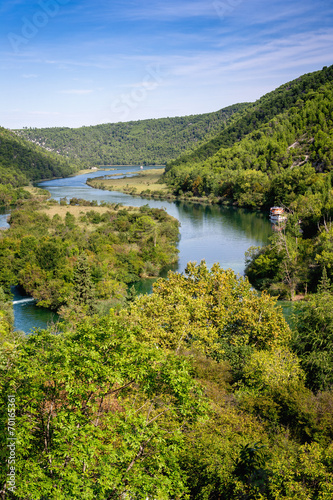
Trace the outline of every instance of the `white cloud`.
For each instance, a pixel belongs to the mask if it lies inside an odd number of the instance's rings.
[[[177,77],[186,77],[190,80],[196,78],[212,82],[217,82],[216,77],[226,75],[230,78],[237,77],[240,72],[245,76],[248,71],[252,76],[267,75],[291,68],[296,70],[304,65],[313,66],[320,68],[320,64],[329,65],[332,58],[333,36],[333,29],[305,34],[294,34],[282,39],[274,40],[262,46],[258,41],[252,43],[248,40],[247,46],[235,44],[235,48],[230,48],[207,52],[175,56],[167,56],[162,59],[162,63],[169,69],[168,74]]]
[[[127,10],[127,17],[134,19],[145,19],[174,20],[185,18],[187,19],[191,17],[216,17],[216,11],[213,1],[209,2],[210,1],[169,1],[157,2],[155,1],[145,2],[134,8]],[[228,4],[227,0],[224,1]]]
[[[64,90],[58,91],[59,93],[64,94],[81,95],[85,95],[89,94],[93,92],[93,90],[89,89],[67,89],[69,90]]]

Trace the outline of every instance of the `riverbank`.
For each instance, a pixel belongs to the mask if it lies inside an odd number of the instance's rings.
[[[27,295],[35,299],[37,305],[56,311],[63,317],[83,310],[86,305],[93,304],[97,311],[126,305],[127,289],[129,283],[138,282],[142,279],[158,277],[162,269],[176,265],[178,261],[179,222],[163,209],[144,207],[130,207],[126,208],[119,203],[106,203],[102,206],[95,206],[94,202],[80,200],[80,204],[60,204],[53,200],[39,203],[34,200],[23,204],[11,214],[11,226],[1,236],[3,248],[8,248],[6,255],[0,255],[0,269],[6,269],[6,274],[1,273],[2,285],[6,290],[18,283]],[[77,287],[81,285],[78,272],[86,289],[91,291],[89,304],[81,302],[81,295],[77,295]]]
[[[39,188],[39,187],[31,185],[27,186],[23,186],[25,187],[23,189],[29,193],[32,197],[33,198],[41,200],[45,200],[49,198],[50,198],[50,194],[47,190]]]
[[[163,193],[163,195],[169,194],[167,184],[160,182],[165,169],[158,169],[150,169],[145,171],[143,170],[139,172],[128,172],[126,175],[122,174],[117,174],[106,176],[102,179],[99,177],[87,180],[88,185],[94,188],[103,189],[111,191],[119,191],[128,194],[140,195],[147,194],[147,190],[150,194],[157,193]]]
[[[125,210],[130,213],[133,212],[137,212],[137,207],[129,206],[125,206],[121,204],[106,204],[105,206],[97,205],[92,204],[88,202],[84,205],[85,204],[76,205],[71,203],[62,205],[55,202],[54,204],[50,204],[40,209],[39,211],[48,215],[51,219],[55,216],[59,216],[61,220],[65,220],[67,212],[68,213],[78,219],[83,216],[92,211],[101,215],[108,213],[111,210],[115,212],[119,209],[120,210]]]
[[[125,177],[123,174],[116,174],[108,176],[87,179],[86,184],[93,188],[110,191],[116,191],[133,196],[150,199],[172,201],[180,201],[204,204],[214,204],[228,206],[236,205],[229,200],[212,195],[206,196],[197,196],[184,194],[182,195],[174,195],[170,190],[166,183],[161,182],[165,169],[158,168],[145,171],[135,172],[128,172]]]
[[[99,170],[103,170],[103,168],[101,167],[90,167],[92,168],[83,169],[78,171],[71,175],[73,176],[71,177],[75,177],[81,175],[89,174],[94,172],[98,172]],[[111,168],[110,168],[110,170],[116,170]]]
[[[183,271],[189,261],[199,262],[204,258],[209,266],[218,261],[225,268],[231,268],[237,273],[244,273],[244,255],[250,246],[261,246],[267,243],[272,232],[268,217],[257,211],[241,209],[226,203],[209,203],[207,199],[199,199],[195,197],[184,199],[163,193],[163,196],[154,195],[154,199],[139,195],[131,196],[118,191],[113,192],[107,190],[93,189],[86,184],[87,179],[101,176],[98,180],[102,181],[105,175],[112,173],[107,171],[100,171],[95,174],[90,174],[42,183],[40,186],[50,191],[52,198],[62,201],[69,200],[73,198],[89,200],[97,205],[110,201],[112,203],[119,203],[125,206],[132,205],[139,207],[147,204],[155,208],[162,208],[181,222],[181,238],[179,243],[180,257],[179,271]],[[113,174],[133,172],[142,173],[140,166],[120,169]],[[144,166],[144,171],[155,170]],[[164,169],[158,169],[160,176]]]

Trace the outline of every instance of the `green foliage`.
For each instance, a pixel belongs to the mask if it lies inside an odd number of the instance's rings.
[[[220,358],[224,355],[231,361],[234,350],[250,347],[263,348],[287,344],[291,335],[280,311],[274,307],[275,300],[264,294],[260,296],[252,290],[248,281],[236,275],[230,270],[222,270],[216,263],[210,271],[203,261],[199,266],[189,262],[184,275],[169,272],[167,279],[159,279],[153,286],[153,295],[139,297],[125,314],[128,321],[141,327],[142,340],[173,350],[191,346],[203,351],[208,355]]]
[[[267,493],[268,489],[268,472],[265,468],[267,458],[264,453],[265,447],[259,443],[255,443],[252,445],[247,444],[242,446],[235,464],[234,474],[244,485],[244,489],[243,498],[254,499],[262,497],[262,495]]]
[[[184,446],[186,426],[191,425],[205,414],[206,408],[200,389],[192,378],[189,363],[184,359],[144,345],[138,341],[128,327],[122,325],[112,316],[102,319],[84,320],[75,331],[56,335],[46,331],[36,332],[22,345],[9,370],[1,370],[1,442],[1,483],[6,480],[7,466],[6,433],[4,429],[7,425],[7,394],[15,394],[16,414],[16,473],[19,478],[14,498],[27,499],[119,498],[126,495],[135,498],[180,498],[186,491],[186,480],[181,471],[178,456]]]
[[[0,383],[0,440],[3,445],[7,437],[7,394],[15,394],[17,439],[16,460],[17,487],[15,498],[27,499],[60,498],[141,498],[210,500],[216,498],[228,500],[329,499],[332,495],[333,462],[332,457],[332,392],[328,390],[315,395],[304,385],[303,360],[289,349],[290,331],[273,299],[252,290],[247,280],[214,265],[210,271],[204,263],[188,265],[185,275],[170,273],[167,279],[157,280],[152,295],[135,298],[129,293],[128,308],[119,314],[88,318],[82,309],[92,300],[91,292],[103,277],[90,264],[94,258],[91,252],[82,253],[79,258],[72,242],[67,248],[75,265],[71,272],[77,296],[72,295],[73,307],[62,332],[39,331],[22,341],[5,342],[1,348]],[[39,239],[32,235],[26,236],[20,255],[30,261]],[[2,446],[0,474],[3,485],[7,474],[7,450]],[[319,286],[323,295],[330,295],[330,279],[324,274]],[[138,228],[145,230],[148,209],[137,212]],[[134,213],[122,210],[120,216],[122,222],[131,219]],[[68,227],[56,218],[54,224],[68,233]],[[41,215],[40,221],[47,228],[49,222]],[[90,223],[95,229],[106,222]],[[326,297],[327,311],[332,308]],[[28,219],[23,213],[17,219]]]
[[[168,163],[166,169],[165,180],[172,188],[175,194],[213,195],[224,201],[233,202],[240,206],[252,207],[268,207],[277,204],[289,205],[299,197],[314,193],[329,193],[324,186],[327,173],[332,170],[333,162],[332,141],[333,133],[331,116],[333,108],[333,66],[321,71],[305,75],[264,96],[231,119],[223,130],[212,139],[194,151]]]
[[[47,178],[67,176],[73,173],[79,168],[75,161],[70,162],[57,154],[51,153],[22,138],[18,137],[15,133],[0,127],[0,204],[6,193],[3,185],[9,185],[15,188],[26,185],[32,180],[49,179]],[[7,198],[9,196],[7,191]]]
[[[306,373],[308,386],[316,391],[331,389],[333,385],[333,296],[330,290],[330,284],[325,276],[324,276],[321,282],[320,289],[318,293],[311,296],[306,300],[297,305],[297,307],[294,319],[296,332],[293,345],[295,351],[300,358],[302,366]]]
[[[299,498],[308,499],[324,498],[328,500],[332,491],[332,453],[331,412],[329,408],[332,400],[332,393],[326,393],[314,398],[313,394],[302,385],[302,375],[297,364],[297,358],[289,352],[279,350],[273,354],[268,351],[253,352],[257,360],[264,356],[258,367],[259,373],[253,370],[256,381],[252,378],[251,387],[257,384],[256,394],[244,386],[233,393],[230,385],[230,378],[226,378],[224,365],[219,372],[217,367],[206,369],[207,362],[196,356],[196,372],[202,385],[212,401],[210,419],[203,424],[196,425],[189,434],[187,446],[182,455],[182,464],[189,477],[190,498],[205,500],[216,498],[225,500],[254,499],[263,499],[267,500]],[[263,373],[264,385],[260,379],[261,369],[267,363]],[[299,441],[304,439],[312,443],[300,444]],[[279,376],[274,374],[275,363]]]
[[[148,209],[144,214],[139,210],[86,210],[76,219],[69,207],[63,219],[57,214],[52,220],[47,214],[48,205],[32,202],[12,212],[10,228],[0,236],[0,284],[6,289],[15,284],[19,284],[38,301],[38,305],[59,310],[66,318],[83,317],[85,313],[93,313],[97,301],[104,301],[103,310],[125,304],[126,299],[126,286],[144,276],[156,276],[163,266],[173,264],[177,259],[178,222],[161,209]]]
[[[223,129],[230,118],[245,108],[248,104],[236,104],[216,112],[182,117],[156,119],[83,127],[75,129],[65,128],[27,129],[16,131],[19,136],[58,152],[64,157],[80,161],[89,166],[134,164],[155,165],[165,164],[167,160],[173,159],[183,152],[193,148]]]
[[[285,386],[290,389],[291,387],[299,384],[303,379],[303,373],[299,365],[299,361],[295,354],[286,349],[275,349],[270,351],[257,351],[253,352],[243,371],[243,379],[246,386],[255,388],[258,391],[266,390],[275,391],[280,389]]]
[[[267,290],[274,295],[278,295],[282,298],[293,299],[297,293],[305,294],[309,291],[314,292],[320,289],[320,276],[324,272],[327,280],[333,277],[333,263],[332,259],[333,243],[333,228],[331,223],[327,223],[319,224],[319,217],[315,216],[313,221],[308,217],[304,225],[311,238],[300,228],[304,226],[301,212],[290,213],[286,224],[279,227],[277,232],[270,238],[270,244],[263,248],[253,248],[248,251],[246,257],[246,267],[245,272],[253,286],[260,290]],[[312,227],[315,223],[315,235]]]
[[[296,453],[288,454],[284,453],[275,456],[271,463],[270,494],[272,495],[267,498],[287,500],[328,500],[332,497],[333,491],[332,457],[333,449],[332,444],[322,449],[317,443],[312,443],[301,446]]]
[[[10,173],[8,176],[8,184],[0,184],[0,206],[8,206],[15,205],[18,201],[25,200],[31,198],[31,194],[27,191],[22,188],[12,187],[16,186],[16,182],[10,178]],[[24,180],[23,183],[27,183]]]
[[[11,301],[11,297],[5,294],[5,293],[2,287],[0,287],[0,309],[2,313],[2,320],[5,324],[6,322],[10,328],[13,328],[14,318]]]

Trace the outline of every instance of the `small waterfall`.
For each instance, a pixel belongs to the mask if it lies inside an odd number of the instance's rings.
[[[28,303],[35,302],[35,299],[33,298],[24,298],[26,299],[15,300],[13,301],[13,305],[19,304],[23,304]]]

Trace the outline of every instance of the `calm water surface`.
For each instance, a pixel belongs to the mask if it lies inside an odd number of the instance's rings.
[[[9,226],[7,219],[9,214],[7,209],[3,207],[0,207],[0,228],[8,228]]]
[[[223,268],[231,268],[237,273],[243,274],[245,265],[245,252],[251,246],[261,246],[267,243],[268,237],[272,234],[271,225],[266,215],[258,212],[252,212],[242,209],[204,205],[174,201],[173,202],[144,199],[117,192],[113,192],[90,188],[86,183],[86,179],[116,173],[124,174],[141,170],[137,167],[119,167],[111,172],[107,169],[78,176],[42,182],[37,185],[50,191],[52,199],[60,200],[66,197],[68,201],[73,197],[85,199],[90,201],[120,203],[137,207],[147,204],[155,208],[164,208],[171,215],[180,221],[179,262],[173,269],[183,273],[188,261],[194,261],[199,262],[204,259],[209,267],[215,262],[219,262]],[[45,312],[40,313],[40,309],[35,307],[33,302],[18,302],[14,304],[15,320],[15,328],[28,332]],[[149,291],[151,287],[151,280],[145,280],[138,284],[138,289],[143,292]],[[55,318],[47,311],[51,317],[41,319],[44,327]]]
[[[168,213],[180,221],[179,262],[177,270],[181,272],[185,269],[187,262],[205,259],[208,266],[218,261],[225,268],[231,268],[238,273],[244,273],[244,253],[252,245],[264,245],[271,234],[271,225],[267,217],[263,214],[230,207],[221,207],[188,203],[176,201],[172,202],[144,199],[116,192],[94,189],[86,185],[86,179],[111,174],[126,173],[141,170],[137,167],[121,167],[113,171],[105,170],[79,176],[43,182],[37,185],[48,190],[53,198],[57,200],[64,198],[68,200],[73,197],[81,198],[91,201],[95,200],[99,203],[103,201],[119,203],[138,207],[147,204],[155,208],[165,208]]]

